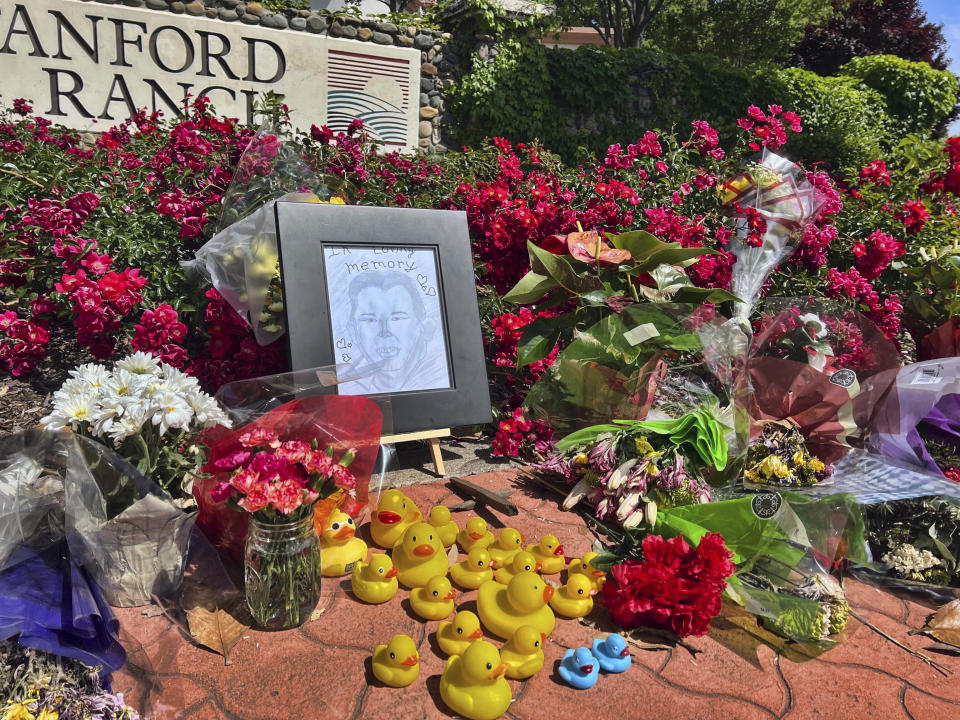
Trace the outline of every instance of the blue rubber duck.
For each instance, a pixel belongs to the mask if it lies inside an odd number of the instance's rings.
[[[631,665],[632,659],[625,640],[621,634],[611,634],[606,639],[596,638],[592,644],[592,653],[598,661],[601,669],[606,672],[619,673],[626,671]]]
[[[589,648],[583,647],[575,649],[567,649],[558,668],[558,673],[565,682],[577,689],[586,689],[594,686],[599,674],[600,664]]]

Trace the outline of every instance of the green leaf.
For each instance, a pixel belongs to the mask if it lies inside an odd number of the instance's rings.
[[[566,436],[557,442],[556,447],[558,452],[565,452],[579,445],[594,445],[601,434],[608,433],[614,433],[619,432],[623,429],[619,425],[608,424],[604,425],[597,425],[581,429]]]
[[[629,250],[635,261],[640,258],[644,257],[651,252],[668,246],[668,243],[663,242],[648,232],[644,231],[631,231],[622,234],[608,237],[610,244],[617,249],[624,249]]]
[[[517,304],[529,304],[537,301],[547,293],[560,285],[554,278],[530,271],[502,298],[506,301]]]
[[[742,302],[742,300],[736,296],[725,290],[712,288],[703,288],[690,286],[681,288],[673,297],[674,301],[680,303],[702,303],[706,302],[715,303],[720,303],[726,301]]]
[[[605,289],[588,292],[580,296],[580,302],[588,306],[606,306],[606,300],[612,294]]]
[[[556,344],[562,328],[555,318],[538,317],[524,329],[518,344],[517,355],[517,367],[519,368],[538,361],[550,354]]]
[[[708,255],[720,255],[718,251],[708,248],[683,248],[676,244],[671,244],[655,251],[631,266],[628,272],[635,277],[649,272],[653,269],[662,265],[686,267],[702,257]]]
[[[552,253],[535,245],[528,241],[528,247],[531,263],[531,269],[538,274],[550,276],[561,286],[576,296],[602,288],[602,283],[596,276],[588,274],[577,274],[566,258]]]

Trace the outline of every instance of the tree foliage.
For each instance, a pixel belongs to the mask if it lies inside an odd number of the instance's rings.
[[[834,14],[836,5],[847,0],[668,0],[649,28],[647,38],[661,49],[679,54],[707,53],[739,65],[757,62],[782,60],[788,57],[793,47],[800,41],[808,27],[824,25]]]
[[[854,0],[844,12],[837,12],[827,24],[818,26],[812,23],[792,52],[791,63],[822,75],[832,75],[843,65],[855,57],[871,55],[894,55],[907,60],[927,62],[937,70],[947,69],[946,42],[941,25],[929,22],[919,0]],[[841,0],[834,0],[835,8]]]
[[[594,27],[608,46],[620,48],[635,48],[641,45],[652,23],[670,0],[558,0],[557,5],[558,17],[564,22]]]

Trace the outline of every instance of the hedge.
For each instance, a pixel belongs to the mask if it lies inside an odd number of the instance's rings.
[[[452,108],[457,117],[461,143],[473,145],[490,136],[502,136],[517,141],[541,140],[570,162],[585,152],[602,153],[612,142],[630,143],[649,127],[683,130],[693,119],[710,117],[726,142],[734,137],[735,122],[751,103],[763,107],[774,102],[799,114],[804,121],[803,139],[791,148],[797,159],[823,161],[836,167],[864,163],[896,145],[908,133],[930,134],[948,114],[957,99],[957,79],[952,74],[890,56],[856,58],[838,76],[824,77],[808,71],[769,64],[735,67],[709,55],[675,56],[650,47],[620,50],[585,45],[575,50],[547,48],[535,42],[506,41],[493,61],[474,59],[473,68],[452,92]]]

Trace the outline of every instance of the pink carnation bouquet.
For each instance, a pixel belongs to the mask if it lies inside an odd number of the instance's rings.
[[[217,483],[210,492],[213,502],[227,502],[230,507],[251,513],[261,522],[291,522],[302,518],[318,499],[330,496],[339,488],[351,491],[356,485],[356,479],[348,468],[355,456],[354,449],[346,450],[337,462],[332,446],[320,451],[316,438],[310,443],[299,440],[282,441],[275,431],[263,428],[256,428],[240,435],[238,439],[242,448],[213,462],[216,470],[231,473],[228,480]]]

